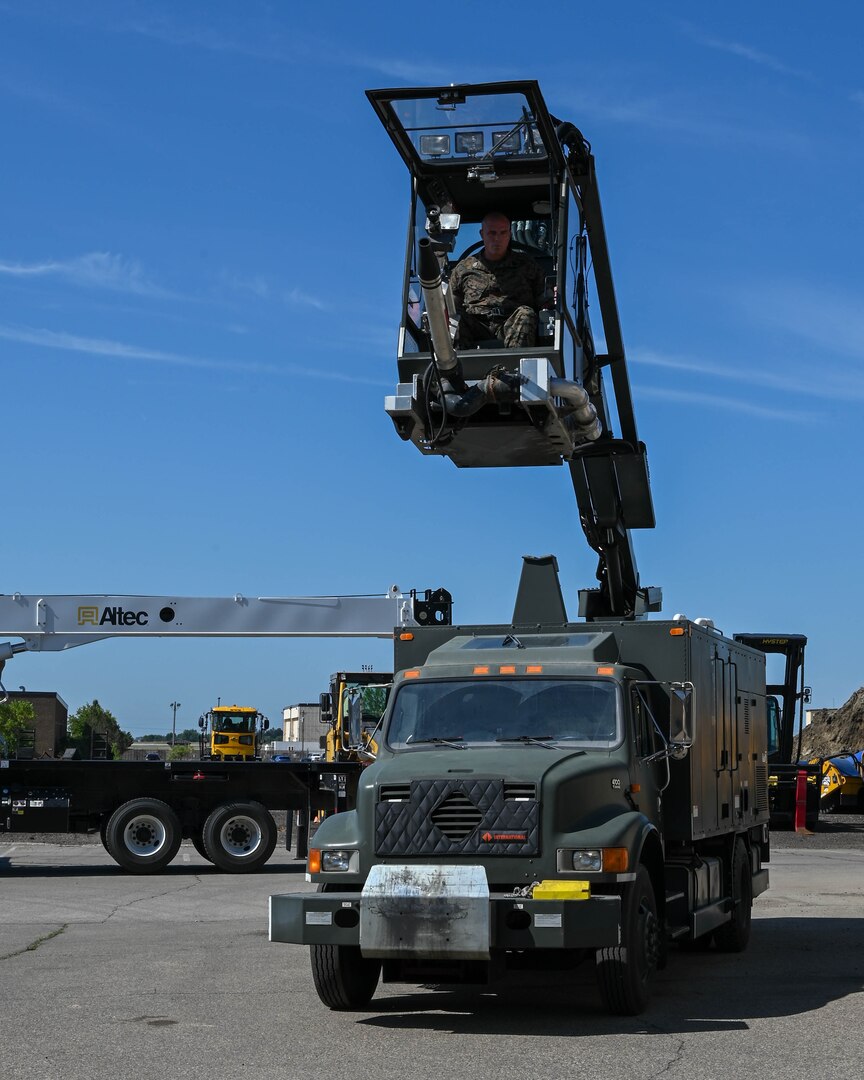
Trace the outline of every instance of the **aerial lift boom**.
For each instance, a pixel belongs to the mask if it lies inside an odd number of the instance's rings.
[[[630,618],[661,608],[661,590],[640,584],[630,536],[631,529],[655,527],[646,453],[637,432],[593,155],[589,144],[574,126],[552,118],[534,80],[444,87],[373,90],[366,93],[411,174],[411,202],[398,355],[399,386],[384,404],[401,438],[412,441],[423,454],[448,456],[459,467],[568,465],[585,538],[598,556],[598,588],[580,592],[580,614],[587,619]],[[465,349],[453,343],[458,317],[447,285],[454,267],[482,246],[477,230],[485,215],[494,209],[511,220],[511,248],[530,254],[546,274],[547,298],[538,318],[536,345],[510,349],[493,340]],[[606,352],[597,352],[589,316],[589,278],[594,281]],[[473,241],[455,255],[457,241]]]

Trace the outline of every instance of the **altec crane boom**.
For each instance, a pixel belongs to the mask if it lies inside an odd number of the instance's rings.
[[[383,595],[288,597],[196,597],[125,595],[27,595],[20,593],[0,596],[0,633],[21,638],[20,642],[0,642],[0,664],[23,651],[60,651],[91,642],[120,637],[365,637],[392,638],[395,629],[421,625],[444,624],[450,620],[451,599],[446,590],[427,590],[421,599],[414,590],[405,595],[394,585]]]

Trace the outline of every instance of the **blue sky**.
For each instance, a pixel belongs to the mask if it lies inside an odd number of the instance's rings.
[[[448,587],[460,622],[510,619],[523,553],[556,553],[572,616],[578,588],[593,584],[595,560],[583,539],[566,470],[459,470],[400,442],[382,408],[396,381],[395,352],[408,198],[407,173],[365,99],[365,88],[537,77],[552,113],[579,126],[594,148],[641,439],[648,445],[658,528],[634,535],[642,583],[663,586],[665,614],[708,615],[723,629],[808,634],[807,676],[817,705],[840,705],[864,680],[860,651],[861,408],[864,397],[861,186],[864,133],[861,14],[847,5],[727,4],[717,10],[681,4],[551,5],[529,26],[521,3],[494,4],[466,3],[446,22],[403,4],[200,3],[0,1],[0,92],[4,157],[0,272],[0,362],[3,400],[3,592],[295,595]],[[189,725],[218,699],[254,704],[275,719],[286,704],[317,699],[332,669],[389,663],[387,642],[329,641],[112,641],[53,655],[22,655],[6,666],[6,686],[57,690],[73,709],[96,696],[134,733],[170,729],[172,700],[182,702],[177,724]]]

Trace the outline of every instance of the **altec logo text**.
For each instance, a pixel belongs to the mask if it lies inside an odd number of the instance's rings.
[[[101,610],[96,606],[78,606],[78,626],[88,625],[101,626],[107,624],[113,626],[143,626],[149,624],[149,613],[143,610],[139,611],[126,610],[121,607],[106,607]]]

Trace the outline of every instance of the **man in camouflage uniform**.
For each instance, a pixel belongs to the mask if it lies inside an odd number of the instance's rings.
[[[507,347],[530,347],[536,343],[537,312],[544,301],[545,279],[543,271],[530,256],[510,250],[510,221],[504,214],[496,211],[485,215],[481,225],[480,236],[484,243],[482,251],[459,262],[451,274],[450,285],[459,319],[457,346],[469,347],[495,338]]]

